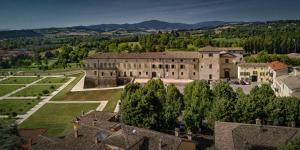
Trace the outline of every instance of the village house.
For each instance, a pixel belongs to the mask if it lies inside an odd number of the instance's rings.
[[[268,83],[268,63],[242,63],[238,65],[238,77],[239,81],[253,82],[264,83]]]
[[[97,53],[88,57],[85,61],[86,64],[85,69],[86,73],[85,82],[85,88],[94,87],[103,87],[116,86],[128,82],[134,78],[143,78],[148,79],[155,78],[178,79],[204,80],[211,82],[226,78],[227,79],[237,78],[237,64],[242,60],[244,51],[242,48],[217,48],[209,46],[201,49],[197,52],[182,52],[178,51],[174,52],[156,52],[134,53]]]
[[[238,66],[238,77],[239,81],[254,82],[256,82],[266,84],[270,84],[272,88],[277,96],[293,96],[299,98],[300,98],[300,67],[293,67],[293,72],[291,72],[290,74],[288,65],[278,61],[273,61],[275,62],[267,63],[240,63]]]
[[[273,81],[278,77],[283,75],[287,75],[289,72],[288,73],[289,69],[288,71],[288,65],[285,64],[279,61],[274,61],[270,63],[269,66],[268,71],[269,69],[269,82],[273,85],[271,86],[276,87],[276,81]]]

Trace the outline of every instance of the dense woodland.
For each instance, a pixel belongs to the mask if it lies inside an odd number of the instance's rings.
[[[134,83],[126,85],[121,100],[121,118],[124,123],[135,126],[153,129],[165,132],[173,129],[182,121],[178,120],[181,115],[187,129],[191,131],[198,131],[198,129],[208,127],[213,130],[215,120],[224,121],[246,123],[255,123],[255,120],[259,118],[267,124],[273,125],[288,126],[300,126],[300,100],[292,97],[276,97],[273,91],[269,85],[265,85],[257,86],[251,90],[250,94],[245,94],[241,89],[233,90],[228,83],[221,81],[213,85],[211,90],[207,82],[203,81],[195,81],[187,85],[182,95],[174,85],[168,85],[166,88],[161,80],[151,80],[144,86]],[[206,126],[202,121],[206,120],[207,124]]]
[[[78,47],[84,51],[113,52],[136,52],[159,51],[173,51],[177,50],[186,51],[195,51],[205,46],[209,45],[219,47],[243,47],[248,54],[256,54],[260,52],[265,52],[269,54],[270,59],[258,59],[253,56],[247,58],[247,62],[267,62],[264,60],[283,60],[289,64],[295,65],[299,65],[299,60],[287,60],[285,54],[296,52],[300,52],[300,21],[275,21],[277,22],[255,23],[249,23],[229,24],[219,27],[201,29],[169,31],[160,31],[156,33],[140,34],[136,34],[119,37],[119,36],[80,35],[66,36],[68,35],[53,34],[60,31],[48,33],[42,36],[4,39],[0,41],[0,49],[13,49],[34,51],[35,55],[37,53],[41,55],[52,52],[57,49],[60,51],[66,47],[72,47],[75,52],[72,51],[72,55],[78,51]],[[27,66],[37,66],[41,68],[46,68],[40,65],[42,63],[35,61],[37,59],[20,56],[22,57],[12,58],[8,60],[0,60],[1,66],[2,68],[17,67],[21,64]],[[77,63],[87,56],[87,55],[77,57],[81,60],[74,59],[57,61],[56,64],[63,62],[66,63]],[[59,59],[59,55],[54,55],[54,58]],[[62,67],[62,65],[55,65],[58,67]],[[49,69],[54,67],[48,66]],[[69,66],[67,64],[63,67]],[[7,62],[13,62],[10,64]]]

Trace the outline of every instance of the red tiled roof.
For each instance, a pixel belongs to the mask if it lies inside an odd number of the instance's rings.
[[[287,65],[279,61],[274,61],[270,63],[269,66],[270,67],[274,70],[279,70],[284,69],[288,67]]]

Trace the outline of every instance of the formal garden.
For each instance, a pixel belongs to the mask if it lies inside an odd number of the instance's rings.
[[[28,111],[35,106],[42,100],[43,100],[43,96],[48,96],[69,80],[71,78],[63,77],[51,77],[31,76],[13,76],[7,77],[0,82],[0,116],[4,116],[15,117],[18,115],[24,115]],[[36,83],[32,84],[34,82],[40,79],[40,81]]]
[[[24,114],[41,101],[39,100],[41,99],[3,99],[5,100],[0,100],[0,115],[14,116],[12,117],[14,117],[18,115],[22,115]]]
[[[0,81],[0,84],[29,84],[41,78],[39,77],[10,77],[4,80]]]
[[[71,92],[71,90],[80,80],[84,74],[76,74],[67,77],[75,77],[75,79],[50,100],[48,103],[41,108],[35,113],[22,123],[19,126],[19,128],[48,128],[47,134],[50,135],[56,135],[54,136],[64,135],[72,130],[72,125],[70,122],[74,117],[79,115],[83,112],[87,112],[91,110],[95,110],[99,105],[103,101],[108,101],[108,102],[102,111],[113,112],[117,104],[120,99],[123,89],[105,90],[89,91],[85,91]],[[95,101],[95,103],[85,103],[85,101]],[[54,80],[58,81],[52,78],[51,84],[54,84]],[[49,83],[49,79],[46,78],[47,82]],[[72,101],[76,101],[76,103],[72,103]],[[44,79],[40,81],[46,81]],[[56,103],[50,103],[54,101]]]
[[[46,77],[46,78],[36,83],[39,84],[44,84],[59,83],[65,83],[70,79],[66,77]]]
[[[26,86],[24,85],[1,85],[0,83],[0,96],[3,96],[12,92],[20,88]]]
[[[32,85],[12,95],[12,96],[17,97],[24,97],[41,96],[47,96],[49,95],[62,85],[63,84],[50,84],[44,85],[34,84],[36,85]]]

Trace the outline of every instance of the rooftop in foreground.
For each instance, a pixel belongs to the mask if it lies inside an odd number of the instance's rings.
[[[216,149],[231,150],[241,150],[260,149],[275,150],[280,145],[285,144],[290,141],[296,137],[300,136],[300,129],[298,128],[287,127],[273,126],[266,125],[246,124],[241,123],[223,122],[215,122],[215,145]]]
[[[53,150],[70,149],[76,150],[95,149],[117,148],[124,149],[132,149],[136,148],[140,149],[157,150],[155,149],[170,150],[179,150],[186,146],[196,147],[192,142],[187,141],[175,136],[166,134],[151,130],[130,126],[114,121],[116,114],[103,112],[93,111],[93,112],[77,118],[74,123],[74,132],[67,135],[63,137],[52,137],[40,136],[36,144],[34,144],[30,149],[36,149],[40,150],[49,149]]]

